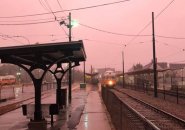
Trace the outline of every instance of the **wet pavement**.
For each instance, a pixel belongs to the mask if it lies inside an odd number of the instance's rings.
[[[52,127],[50,122],[50,118],[46,117],[47,123],[47,130],[96,130],[94,129],[101,130],[110,130],[114,129],[108,117],[107,112],[103,103],[100,96],[99,89],[97,86],[87,85],[85,89],[81,89],[79,88],[79,84],[76,84],[75,88],[72,92],[72,101],[70,105],[69,103],[66,109],[61,109],[59,115],[55,116],[54,117],[54,124]],[[1,116],[0,117],[0,130],[29,130],[27,124],[29,123],[29,119],[25,116],[22,115],[22,109],[17,109]],[[42,100],[42,103],[55,103],[55,100],[56,96],[55,91],[52,91],[49,95]]]
[[[90,91],[88,95],[86,105],[85,103],[85,108],[82,115],[79,125],[77,126],[77,130],[111,130],[111,128],[109,120],[108,120],[106,111],[102,101],[98,92],[99,91]]]

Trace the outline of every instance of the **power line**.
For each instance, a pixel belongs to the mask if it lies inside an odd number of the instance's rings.
[[[51,13],[51,15],[52,13],[56,21],[57,19],[57,18],[55,14],[53,12],[47,0],[44,0],[48,7]]]
[[[108,31],[100,29],[93,27],[83,24],[79,23],[79,25],[92,29],[98,31],[111,34],[115,35],[126,36],[141,36],[145,37],[148,36],[152,36],[150,35],[138,35],[126,34],[113,32]]]
[[[177,51],[174,53],[172,53],[166,56],[161,58],[161,59],[165,59],[169,57],[172,57],[173,56],[181,53],[184,52],[184,49],[183,49],[179,51]]]
[[[60,0],[57,0],[57,2],[61,10],[62,12],[63,10],[63,9],[59,1]]]
[[[24,44],[24,43],[8,35],[6,35],[2,33],[0,33],[1,35],[0,36],[3,38],[5,38],[5,40],[10,39],[15,42],[17,42],[23,44]]]
[[[42,19],[34,20],[30,20],[33,21],[38,21],[40,22],[33,22],[17,23],[0,23],[1,26],[12,26],[21,25],[25,25],[40,24],[49,23],[56,22],[56,21],[55,19],[51,18],[47,18],[49,19],[53,19],[53,20]],[[94,30],[110,34],[124,36],[133,37],[131,36],[139,37],[137,36],[147,37],[152,35],[142,35],[126,34],[113,32],[100,29],[93,27],[83,24],[79,23],[80,25]],[[156,35],[156,37],[164,38],[169,39],[185,40],[185,37],[178,37],[168,36]],[[25,22],[23,21],[11,21],[14,22]],[[39,21],[40,20],[47,20],[45,21]],[[61,19],[64,20],[66,19]],[[3,21],[6,22],[8,21]],[[2,22],[1,20],[0,22]]]
[[[26,25],[39,24],[49,23],[56,22],[55,20],[48,20],[48,21],[34,22],[18,23],[0,23],[0,25],[5,26],[6,26],[13,25],[11,26],[20,25]]]
[[[173,39],[180,40],[185,40],[185,37],[178,37],[166,36],[158,35],[154,35],[157,37],[169,39]]]
[[[57,0],[57,2],[61,10],[62,12],[63,10],[63,9],[59,1],[60,0]],[[70,37],[69,36],[64,28],[61,26],[62,29],[66,35],[66,36]],[[64,12],[63,13],[66,15]],[[64,20],[63,19],[63,21],[64,21]],[[59,24],[60,26],[60,23]]]
[[[39,0],[40,5],[47,11],[48,11],[48,9],[42,1],[43,0]]]
[[[54,15],[55,13],[68,12],[75,11],[89,9],[99,7],[106,6],[110,5],[117,4],[129,1],[130,0],[120,0],[122,1],[118,1],[109,3],[102,4],[91,6],[84,7],[71,9],[68,9],[60,11],[53,11]],[[15,18],[26,17],[30,17],[44,15],[48,15],[51,13],[38,13],[36,14],[32,14],[24,15],[10,16],[5,17],[4,15],[4,17],[0,17],[1,18]]]
[[[179,50],[181,50],[183,49],[176,46],[170,45],[168,43],[159,41],[160,40],[156,40],[157,43],[162,43],[163,45],[172,47],[174,49],[175,48]]]
[[[173,0],[167,4],[156,16],[155,19],[156,19],[167,9],[169,9],[167,8],[171,6],[170,5],[176,0]]]
[[[111,45],[119,45],[119,46],[123,44],[119,43],[111,42],[106,41],[94,40],[86,38],[85,39],[81,39],[83,40],[93,42],[97,42],[101,43],[99,42]]]
[[[177,46],[175,46],[168,44],[168,43],[157,40],[155,41],[158,43],[162,43],[163,45],[172,47],[174,49],[175,48],[179,50],[181,50],[183,49]]]
[[[56,19],[53,18],[44,18],[40,19],[35,19],[25,20],[21,20],[11,21],[13,20],[9,21],[5,20],[1,21],[0,22],[5,22],[8,23],[6,22],[12,23],[16,22],[14,23],[20,22],[27,22],[40,21],[54,20]],[[64,17],[57,17],[57,19],[60,18],[62,20],[66,20],[66,18]]]
[[[144,28],[139,31],[136,36],[135,36],[127,43],[127,47],[130,43],[131,45],[131,42],[135,40],[148,26],[153,22],[151,20],[149,23],[144,26]],[[171,1],[158,13],[155,17],[156,20],[169,6],[176,0],[173,0]]]
[[[117,45],[122,46],[123,44],[118,42],[106,41],[99,40],[86,38],[80,38],[74,37],[72,38],[80,39],[86,41],[94,42],[103,43],[111,45]],[[141,44],[150,42],[152,41],[142,41],[138,42],[138,44]]]

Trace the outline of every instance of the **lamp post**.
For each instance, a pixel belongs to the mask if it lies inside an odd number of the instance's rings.
[[[122,74],[123,78],[123,83],[122,87],[125,87],[125,77],[124,72],[125,74],[124,61],[124,49],[126,48],[126,44],[124,44],[124,47],[122,53],[122,70],[123,68],[122,72],[123,70]]]
[[[20,84],[21,80],[21,68],[19,66],[19,69],[17,73],[16,74],[18,78],[18,84]]]
[[[85,60],[84,63],[84,83],[86,83],[85,72]]]
[[[68,16],[69,23],[67,24],[66,25],[65,21],[61,21],[60,24],[60,25],[65,24],[63,25],[67,26],[68,30],[69,28],[69,33],[68,37],[69,39],[69,43],[72,41],[71,38],[72,27],[75,26],[77,26],[77,22],[76,21],[72,21],[71,18],[71,13],[69,13],[69,18]],[[68,98],[70,103],[72,98],[71,89],[71,83],[72,79],[71,81],[72,76],[72,72],[71,69],[72,71],[71,66],[71,62],[69,62],[69,78],[68,76],[69,80],[69,93]]]
[[[72,75],[71,68],[71,62],[69,62],[69,93],[68,97],[70,104],[71,102],[72,97],[71,90],[71,83],[72,79],[71,81],[72,76],[70,75]],[[71,27],[72,29],[71,20],[71,13],[69,13],[69,27],[68,25],[69,31],[69,42],[71,42]]]
[[[122,63],[123,67],[122,65],[123,69],[122,75],[123,77],[123,83],[122,87],[125,87],[125,83],[124,70],[124,51],[122,51],[122,57],[123,65]]]

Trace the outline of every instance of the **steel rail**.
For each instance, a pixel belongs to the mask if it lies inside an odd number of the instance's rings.
[[[181,124],[181,125],[185,127],[185,120],[182,119],[172,114],[158,108],[150,104],[136,98],[124,92],[117,88],[114,88],[114,90],[118,91],[118,92],[126,94],[127,96],[144,105],[151,109],[152,109],[157,112],[165,115],[172,119],[173,119],[177,122]]]

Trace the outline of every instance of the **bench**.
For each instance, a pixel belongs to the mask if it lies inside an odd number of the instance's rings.
[[[52,126],[54,122],[53,121],[53,115],[58,115],[59,113],[59,108],[57,104],[41,104],[42,106],[41,105],[42,110],[42,114],[43,118],[51,117],[51,124]],[[33,104],[26,104],[22,105],[22,111],[24,116],[27,116],[27,118],[30,118],[28,119],[33,120],[34,116],[35,105]]]

